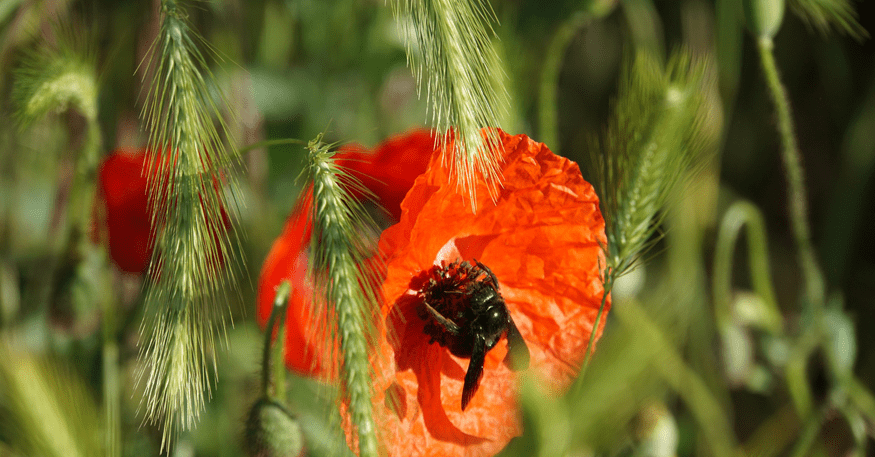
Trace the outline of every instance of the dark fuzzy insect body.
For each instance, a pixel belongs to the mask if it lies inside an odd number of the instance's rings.
[[[458,357],[470,358],[462,395],[462,411],[466,408],[477,389],[482,376],[485,354],[494,347],[504,334],[508,339],[509,351],[504,363],[516,371],[528,367],[529,351],[509,313],[500,292],[498,280],[489,268],[475,259],[473,264],[467,261],[456,261],[448,265],[436,266],[430,270],[427,282],[419,292],[424,304],[418,309],[419,316],[426,322],[424,332],[431,337],[430,343],[436,342]]]

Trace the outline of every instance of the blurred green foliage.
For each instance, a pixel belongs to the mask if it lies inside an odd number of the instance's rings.
[[[565,396],[545,398],[531,382],[521,384],[525,435],[511,442],[505,454],[662,456],[725,455],[873,455],[875,445],[875,223],[875,46],[862,30],[875,31],[873,2],[790,1],[774,41],[775,58],[790,100],[808,193],[810,229],[828,288],[822,328],[806,337],[813,316],[802,312],[803,286],[787,212],[787,195],[774,111],[741,3],[733,0],[623,0],[557,1],[512,0],[491,2],[499,22],[495,41],[512,103],[503,130],[551,140],[550,148],[580,163],[588,181],[598,177],[586,168],[596,151],[591,137],[602,132],[610,119],[626,60],[640,49],[661,60],[683,45],[694,56],[711,58],[712,93],[704,93],[707,121],[700,128],[716,150],[670,202],[659,230],[665,234],[639,267],[617,282],[604,336],[587,371]],[[113,448],[93,429],[110,430],[106,420],[115,420],[120,430],[120,456],[157,455],[162,431],[141,424],[142,385],[136,385],[138,325],[143,319],[143,279],[114,271],[104,253],[92,247],[71,258],[67,244],[67,221],[87,217],[69,203],[78,151],[86,144],[89,126],[75,106],[56,110],[19,129],[13,93],[19,69],[39,47],[59,43],[59,22],[92,44],[98,80],[97,117],[104,155],[120,147],[144,147],[147,136],[138,117],[148,91],[144,58],[158,31],[155,2],[11,0],[0,2],[0,349],[0,455],[70,455],[60,447],[48,451],[31,412],[67,425],[85,456],[98,439],[105,450]],[[355,141],[369,146],[430,120],[407,63],[404,40],[389,6],[380,1],[318,0],[221,0],[189,4],[189,21],[222,58],[212,70],[238,116],[226,121],[238,148],[270,139],[309,139],[328,127],[327,141]],[[216,352],[218,383],[196,429],[180,434],[170,455],[243,456],[243,425],[258,397],[262,333],[254,323],[254,284],[264,257],[299,193],[303,150],[297,144],[246,151],[241,186],[245,205],[240,210],[246,268],[226,345]],[[309,455],[325,455],[342,446],[332,412],[333,389],[309,380],[290,376],[286,407],[301,426]],[[107,356],[101,320],[114,313],[120,416],[106,414]],[[721,226],[747,224],[761,218],[765,243],[748,227],[730,249],[729,264],[718,265]],[[32,405],[20,403],[23,372],[42,390]],[[775,297],[767,297],[756,273],[766,259]],[[829,7],[845,22],[855,7],[861,27],[830,23]],[[71,278],[88,277],[93,286],[65,289]],[[712,287],[717,272],[728,272],[729,287]],[[110,291],[112,314],[96,305]],[[810,393],[810,409],[800,407],[799,392]],[[740,217],[738,201],[751,211]],[[782,325],[775,323],[774,300]]]

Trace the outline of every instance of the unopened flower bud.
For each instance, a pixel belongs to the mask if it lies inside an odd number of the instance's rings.
[[[759,38],[773,38],[777,33],[781,26],[785,8],[785,0],[743,0],[746,23],[750,31]]]
[[[253,405],[246,422],[244,446],[249,457],[297,457],[304,454],[304,441],[300,425],[285,408],[274,402],[263,398]]]

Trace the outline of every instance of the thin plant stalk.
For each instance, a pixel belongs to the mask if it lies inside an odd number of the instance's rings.
[[[120,399],[121,389],[120,382],[121,376],[119,362],[119,350],[116,338],[117,332],[117,321],[116,304],[115,300],[103,299],[104,306],[102,320],[102,356],[104,421],[105,457],[117,457],[121,455],[122,442],[121,429],[121,416]]]
[[[810,455],[811,448],[815,445],[817,439],[823,422],[825,420],[828,409],[827,404],[817,412],[818,413],[810,415],[803,426],[800,436],[796,440],[795,444],[789,455],[793,457],[805,457]]]
[[[282,400],[285,398],[285,371],[282,364],[284,356],[284,326],[289,294],[291,287],[289,281],[283,281],[277,289],[274,304],[265,329],[265,337],[262,360],[262,394],[265,398],[269,397],[269,390],[271,375],[271,367],[273,364],[274,398]],[[274,341],[274,329],[276,325],[276,338]]]
[[[585,353],[583,364],[581,369],[580,376],[584,376],[589,365],[597,332],[602,318],[604,314],[604,310],[607,302],[607,298],[611,292],[616,277],[613,273],[613,269],[607,268],[604,270],[603,293],[598,312],[594,321],[591,333],[588,342]]]
[[[558,109],[557,102],[559,75],[567,48],[579,29],[589,22],[592,16],[588,11],[579,11],[561,24],[554,34],[547,48],[540,76],[538,107],[538,123],[540,139],[543,143],[549,145],[553,153],[559,153],[558,128],[557,113]]]
[[[787,188],[790,223],[803,279],[805,303],[803,310],[809,313],[813,324],[805,327],[788,361],[785,374],[787,385],[797,411],[802,417],[806,417],[812,411],[813,397],[806,376],[807,359],[817,346],[823,331],[824,299],[825,289],[824,278],[817,261],[812,242],[808,217],[808,200],[801,162],[801,156],[796,139],[789,98],[781,81],[773,51],[773,40],[769,37],[763,36],[757,39],[757,47],[761,60],[762,71],[775,107],[781,144],[781,157],[784,165]]]
[[[763,457],[771,457],[779,455],[785,455],[784,450],[796,439],[799,427],[797,416],[792,405],[785,405],[760,424],[754,432],[742,446],[744,455]]]
[[[825,286],[822,273],[818,264],[812,242],[808,217],[808,197],[804,182],[803,170],[794,127],[789,99],[785,89],[781,82],[773,51],[773,40],[767,37],[760,37],[757,42],[764,77],[775,107],[781,143],[781,156],[785,169],[785,176],[787,181],[789,213],[793,237],[797,250],[805,288],[805,295],[807,303],[817,320],[823,311]]]

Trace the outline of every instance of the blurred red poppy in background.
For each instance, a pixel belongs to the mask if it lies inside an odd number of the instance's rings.
[[[421,274],[442,262],[477,259],[494,272],[506,305],[531,353],[530,368],[549,392],[560,393],[578,374],[603,293],[599,267],[604,263],[600,243],[606,243],[603,220],[595,191],[582,177],[577,165],[523,135],[510,136],[501,131],[503,188],[494,202],[483,180],[477,181],[477,214],[472,211],[469,197],[454,185],[438,151],[434,153],[425,173],[418,177],[402,203],[400,222],[384,231],[378,244],[387,268],[383,288],[385,331],[374,359],[375,386],[374,411],[387,456],[493,455],[505,447],[511,438],[522,433],[516,405],[517,374],[504,363],[508,345],[504,336],[487,354],[480,386],[463,412],[460,400],[469,359],[453,356],[448,349],[430,341],[417,308],[422,308]],[[605,319],[596,331],[599,337]],[[452,141],[445,153],[452,151]]]
[[[328,378],[333,367],[330,360],[323,360],[333,352],[324,347],[325,339],[314,336],[321,330],[314,318],[310,304],[313,291],[307,280],[307,250],[310,242],[311,226],[308,218],[311,211],[311,200],[306,190],[304,197],[300,199],[287,220],[284,230],[274,243],[263,264],[257,291],[257,315],[260,325],[264,326],[271,312],[275,298],[275,289],[282,281],[288,279],[292,286],[286,320],[286,365],[300,374],[311,375],[324,379]],[[379,199],[378,203],[386,210],[394,223],[400,216],[400,203],[411,187],[415,178],[423,173],[434,149],[435,139],[429,131],[416,130],[409,133],[389,139],[371,152],[358,145],[345,145],[333,156],[337,164],[345,168]],[[352,196],[361,200],[365,196],[355,191]]]
[[[98,197],[104,204],[103,213],[106,223],[106,232],[110,256],[121,271],[132,273],[142,273],[148,268],[152,253],[151,219],[147,196],[147,179],[143,169],[147,156],[146,149],[139,150],[116,150],[101,164],[99,172]]]
[[[154,231],[152,227],[152,208],[148,200],[149,186],[148,172],[155,176],[161,167],[163,160],[158,160],[150,170],[145,168],[150,153],[146,149],[132,150],[115,150],[104,161],[99,168],[98,189],[98,199],[104,205],[100,214],[104,217],[109,254],[120,270],[131,273],[145,273],[150,265],[154,243]],[[212,235],[213,242],[217,248],[216,255],[219,262],[224,262],[224,254],[218,247],[223,234],[220,227],[209,224],[207,229]],[[217,200],[226,231],[230,229],[230,219],[221,198]],[[221,192],[221,182],[219,178],[213,177],[211,182],[215,192]],[[206,218],[208,213],[207,209],[202,202],[201,207]],[[161,185],[167,192],[170,184],[166,182]],[[97,230],[95,238],[99,239],[101,231]],[[205,248],[202,252],[206,253],[211,252]],[[169,154],[162,156],[168,159]]]

